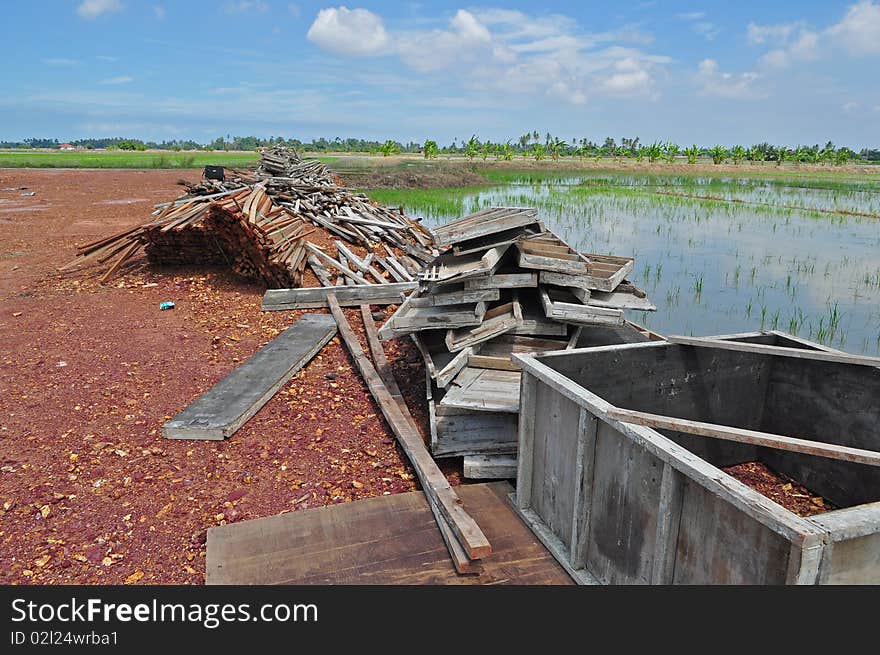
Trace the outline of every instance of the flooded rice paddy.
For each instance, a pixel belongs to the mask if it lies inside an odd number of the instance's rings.
[[[494,185],[481,188],[370,191],[372,198],[391,205],[403,205],[411,216],[422,216],[430,227],[487,206],[536,206],[543,221],[573,246],[585,252],[634,256],[637,261],[630,280],[645,289],[659,309],[652,313],[632,312],[629,318],[665,334],[708,335],[763,329],[778,329],[855,353],[880,355],[880,179],[777,177],[767,179],[595,173],[537,175],[504,171],[495,173]]]

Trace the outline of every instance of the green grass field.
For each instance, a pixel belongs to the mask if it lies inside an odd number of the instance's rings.
[[[222,165],[230,167],[243,166],[257,162],[257,154],[252,152],[149,151],[28,151],[1,150],[0,155],[0,168],[94,168],[131,169],[198,168],[208,165]]]

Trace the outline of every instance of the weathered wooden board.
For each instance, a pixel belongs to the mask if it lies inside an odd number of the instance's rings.
[[[336,324],[329,315],[309,314],[304,316],[259,351],[163,426],[163,437],[178,439],[208,439],[221,440],[229,437],[255,413],[336,334]]]
[[[532,288],[537,287],[538,281],[538,272],[512,273],[498,272],[494,274],[464,280],[465,288],[470,290],[489,289],[516,288]]]
[[[410,334],[414,332],[425,330],[462,327],[479,325],[486,310],[486,303],[482,301],[470,304],[442,306],[438,307],[414,307],[412,303],[422,296],[418,290],[413,292],[389,319],[383,324],[378,333],[380,338],[384,340]],[[383,288],[391,285],[382,285]]]
[[[509,248],[509,244],[496,247],[486,251],[457,256],[452,253],[445,253],[424,268],[419,274],[419,280],[430,283],[447,283],[456,282],[479,276],[490,275],[500,266],[503,256]]]
[[[445,291],[440,293],[421,293],[418,298],[414,298],[409,306],[418,308],[425,307],[459,305],[481,302],[490,302],[499,300],[501,292],[497,289],[488,289],[470,290],[462,288],[461,289]]]
[[[378,305],[402,303],[406,295],[418,286],[418,282],[404,282],[369,285],[361,285],[340,287],[324,287],[285,289],[270,289],[265,292],[262,303],[262,311],[279,311],[327,307],[327,293],[335,293],[340,306],[357,306],[364,303]]]
[[[489,369],[472,369],[466,366],[453,381],[439,405],[443,407],[451,407],[479,411],[515,413],[519,411],[519,392],[520,374],[513,371],[501,371]]]
[[[492,234],[456,243],[453,248],[453,252],[457,255],[468,254],[474,252],[484,251],[500,245],[510,244],[528,236],[538,234],[543,231],[543,226],[537,220],[534,224],[505,230]]]
[[[524,227],[538,223],[537,210],[533,208],[493,207],[481,210],[438,227],[431,229],[436,244],[451,244],[464,242],[520,227]]]
[[[477,327],[447,331],[445,343],[450,352],[455,352],[482,343],[521,325],[522,321],[521,307],[518,300],[515,296],[512,301],[488,310],[484,314],[482,323]]]
[[[548,336],[565,337],[568,333],[569,326],[566,323],[550,319],[545,316],[541,308],[523,298],[522,302],[523,308],[523,319],[521,324],[509,331],[510,335],[539,336]]]
[[[547,318],[557,321],[590,325],[621,326],[624,322],[624,315],[622,310],[579,304],[573,296],[564,294],[561,290],[540,287],[539,291],[543,308]],[[567,302],[572,299],[576,302]]]
[[[463,474],[465,478],[474,479],[515,479],[517,468],[517,459],[515,455],[468,455],[463,457]]]
[[[513,353],[533,353],[566,349],[567,340],[505,334],[480,345],[479,354],[490,356],[503,356],[508,357]]]
[[[617,291],[613,292],[592,291],[587,294],[581,289],[573,289],[572,294],[580,300],[585,303],[592,306],[616,309],[628,309],[638,311],[656,311],[656,306],[646,297],[641,297],[633,293]]]
[[[517,452],[517,414],[477,411],[435,406],[434,425],[435,434],[432,444],[432,453],[436,458],[479,454],[508,454]]]
[[[492,557],[485,559],[480,575],[456,575],[422,492],[410,492],[291,512],[275,516],[210,528],[207,537],[206,584],[285,584],[289,585],[394,584],[418,585],[437,584],[538,584],[571,585],[569,577],[511,508],[506,498],[512,487],[506,482],[499,483],[462,485],[459,490],[462,499],[495,547]]]
[[[539,283],[607,292],[613,292],[634,268],[634,260],[630,258],[581,253],[581,257],[588,259],[590,263],[585,267],[580,265],[574,266],[558,264],[552,267],[552,262],[545,262],[553,268],[538,265],[542,262],[535,258],[528,259],[533,265],[526,267],[533,268],[540,268]]]
[[[481,529],[463,507],[459,498],[428,452],[420,434],[415,428],[414,422],[393,398],[374,367],[364,353],[359,341],[334,297],[330,295],[328,299],[330,310],[337,324],[341,336],[365,382],[413,467],[430,503],[437,509],[454,533],[469,559],[474,560],[487,556],[492,552],[491,546]]]

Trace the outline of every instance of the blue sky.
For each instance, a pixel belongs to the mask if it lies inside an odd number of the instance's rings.
[[[191,138],[203,142],[225,134],[281,135],[306,140],[321,136],[446,142],[476,134],[484,139],[502,140],[535,130],[567,139],[640,136],[643,142],[667,138],[686,144],[775,142],[792,145],[832,140],[840,145],[879,147],[880,138],[880,0],[710,1],[529,2],[472,4],[465,2],[368,2],[344,5],[298,0],[139,1],[135,0],[49,0],[4,3],[6,55],[0,65],[0,140],[46,137],[130,136],[151,139]]]

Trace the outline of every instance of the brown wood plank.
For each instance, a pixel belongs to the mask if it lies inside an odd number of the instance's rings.
[[[457,575],[438,532],[423,492],[415,492],[384,496],[221,526],[208,529],[206,580],[208,584],[513,584],[570,585],[572,580],[517,515],[506,499],[512,487],[506,482],[458,486],[458,492],[495,547],[492,557],[483,561],[483,570],[479,575],[465,576]]]

